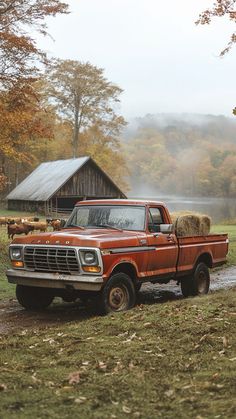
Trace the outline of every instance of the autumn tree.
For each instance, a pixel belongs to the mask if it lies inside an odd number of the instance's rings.
[[[215,0],[212,7],[208,9],[207,9],[200,14],[199,18],[196,23],[199,24],[205,25],[206,24],[210,24],[212,20],[212,18],[217,17],[225,17],[231,21],[235,23],[236,23],[236,0]],[[231,38],[226,47],[221,51],[220,55],[222,56],[226,54],[231,48],[236,41],[236,32],[234,32],[231,36]]]
[[[104,134],[99,124],[94,125],[81,133],[80,140],[80,149],[81,155],[88,155],[92,157],[96,162],[112,179],[120,188],[124,191],[128,189],[127,179],[129,174],[126,161],[125,154],[123,151],[120,141],[115,137]]]
[[[78,152],[79,140],[81,132],[94,126],[98,126],[104,137],[114,138],[118,136],[122,128],[125,124],[123,117],[117,114],[115,107],[120,101],[119,97],[123,90],[107,80],[104,75],[104,70],[89,63],[84,63],[72,60],[62,60],[56,59],[49,67],[47,73],[47,78],[49,85],[49,93],[57,107],[58,114],[71,122],[73,129],[73,156],[75,157]]]
[[[31,166],[36,161],[35,152],[36,148],[42,147],[45,139],[53,138],[53,124],[48,114],[48,111],[38,90],[36,96],[32,95],[32,86],[24,85],[15,89],[13,88],[6,91],[0,91],[0,154],[0,162],[3,174],[11,177],[11,183],[18,184],[18,172],[19,166],[23,164]],[[13,165],[13,174],[7,173],[7,168],[12,161]]]
[[[236,0],[216,0],[213,4],[212,8],[207,9],[201,13],[198,20],[197,20],[196,24],[200,24],[204,25],[206,24],[210,24],[212,20],[212,18],[217,17],[225,17],[230,21],[236,23]],[[236,32],[235,32],[233,33],[232,33],[231,37],[226,47],[221,51],[220,55],[221,57],[228,53],[229,51],[236,42]],[[236,115],[236,106],[233,110],[233,114]]]
[[[9,87],[16,83],[28,81],[32,81],[36,75],[39,62],[45,59],[45,54],[39,50],[32,36],[32,30],[39,32],[44,35],[48,34],[45,19],[50,16],[55,16],[58,14],[68,12],[68,5],[58,0],[5,0],[0,2],[0,87]]]

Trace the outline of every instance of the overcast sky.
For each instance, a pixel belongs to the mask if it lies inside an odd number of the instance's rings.
[[[178,112],[232,115],[232,109],[236,104],[236,46],[225,58],[219,58],[220,51],[225,47],[234,28],[233,24],[218,18],[210,26],[196,26],[195,22],[200,12],[212,4],[212,0],[72,0],[68,1],[72,14],[49,19],[49,31],[55,41],[48,38],[39,41],[39,46],[55,57],[79,60],[104,68],[106,78],[119,85],[124,91],[121,98],[121,112],[127,119],[149,113]]]

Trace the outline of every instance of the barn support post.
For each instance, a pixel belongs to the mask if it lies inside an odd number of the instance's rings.
[[[58,216],[58,200],[56,196],[56,219]]]

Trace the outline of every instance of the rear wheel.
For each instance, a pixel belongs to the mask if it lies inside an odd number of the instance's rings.
[[[40,310],[45,308],[49,306],[52,302],[54,298],[54,296],[51,290],[49,289],[38,287],[33,287],[21,285],[17,285],[16,290],[16,296],[19,303],[25,308],[29,310]]]
[[[203,295],[207,294],[209,290],[210,281],[210,277],[209,270],[205,263],[201,262],[199,263],[198,263],[192,276],[190,277],[186,277],[181,280],[181,288],[183,296],[186,297],[192,296]]]
[[[117,273],[112,276],[104,287],[100,296],[100,305],[101,311],[105,314],[113,312],[118,312],[127,310],[133,307],[135,303],[136,295],[135,289],[132,281],[129,276],[123,273]]]

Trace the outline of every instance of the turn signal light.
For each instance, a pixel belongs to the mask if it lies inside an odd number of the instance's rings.
[[[102,270],[101,269],[99,266],[83,266],[83,270],[86,272],[94,273],[98,273]]]
[[[24,263],[21,261],[12,261],[13,268],[14,267],[19,268],[23,268],[24,267]]]

